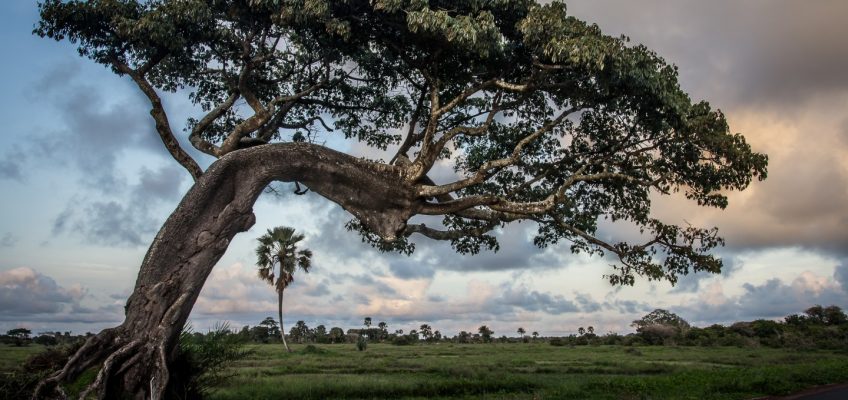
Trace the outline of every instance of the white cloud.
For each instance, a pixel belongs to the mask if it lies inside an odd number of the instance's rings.
[[[114,323],[120,321],[122,314],[122,309],[120,305],[110,301],[100,302],[89,293],[88,289],[79,284],[73,284],[66,287],[60,285],[52,278],[27,267],[21,267],[0,272],[0,325],[11,326],[8,324],[29,326],[34,325],[54,324],[52,326],[71,324],[91,324]],[[85,300],[95,300],[98,304],[94,307],[90,307],[85,304]]]
[[[692,301],[686,304],[670,308],[680,314],[683,318],[701,325],[758,319],[780,319],[794,313],[799,313],[815,304],[828,305],[837,305],[841,307],[848,305],[848,293],[831,277],[817,274],[811,271],[803,271],[789,282],[774,278],[760,284],[742,284],[744,291],[740,296],[725,297],[721,282],[713,282]]]

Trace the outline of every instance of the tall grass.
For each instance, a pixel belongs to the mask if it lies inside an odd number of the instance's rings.
[[[824,351],[794,351],[786,349],[721,347],[703,348],[638,346],[639,355],[634,355],[633,347],[615,346],[555,347],[544,344],[484,344],[472,345],[450,344],[399,346],[375,343],[370,345],[367,352],[359,352],[351,345],[317,345],[309,349],[294,347],[294,353],[286,353],[270,345],[257,345],[251,357],[235,363],[236,376],[212,395],[211,399],[271,399],[286,398],[309,399],[555,399],[569,398],[590,399],[746,399],[768,395],[784,395],[816,385],[848,381],[848,355]]]
[[[229,378],[235,375],[235,371],[228,369],[233,363],[250,355],[250,351],[245,349],[239,337],[231,332],[227,323],[218,323],[204,335],[195,334],[189,324],[185,327],[180,336],[177,356],[170,368],[171,374],[169,388],[170,398],[182,400],[197,400],[205,398]]]

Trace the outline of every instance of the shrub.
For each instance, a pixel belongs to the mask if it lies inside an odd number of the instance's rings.
[[[550,345],[554,346],[558,346],[558,347],[567,345],[566,344],[566,341],[561,338],[554,338],[549,341]]]
[[[617,345],[621,344],[625,341],[624,336],[614,333],[609,333],[609,334],[599,337],[599,343],[605,345]]]
[[[358,351],[365,351],[367,348],[367,341],[365,337],[361,335],[357,338],[356,345],[356,347]]]
[[[777,337],[781,336],[784,330],[782,325],[776,321],[759,319],[751,322],[751,326],[756,336],[762,338],[766,338]]]
[[[327,353],[327,351],[323,349],[317,347],[311,344],[306,346],[305,347],[302,351],[302,353],[307,354],[323,354]]]
[[[241,339],[238,335],[231,333],[227,324],[218,324],[205,335],[193,333],[191,327],[187,326],[180,335],[176,358],[170,367],[171,375],[168,388],[169,398],[186,400],[191,399],[202,399],[216,387],[235,374],[226,371],[232,363],[248,356],[250,352],[243,349],[243,345]]]
[[[625,353],[636,356],[642,356],[643,354],[641,351],[634,347],[630,347],[625,350]]]
[[[40,335],[33,339],[33,342],[40,345],[47,346],[54,346],[58,344],[58,340],[53,336],[49,335]]]
[[[408,336],[404,335],[399,335],[394,337],[393,337],[391,341],[391,344],[401,346],[413,345],[413,342]]]

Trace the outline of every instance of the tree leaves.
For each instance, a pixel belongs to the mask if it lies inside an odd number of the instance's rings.
[[[161,91],[184,89],[207,116],[190,119],[187,123],[194,147],[217,157],[240,148],[278,141],[315,141],[319,135],[337,134],[383,151],[401,145],[392,161],[412,193],[421,193],[422,212],[445,216],[440,227],[409,223],[397,242],[387,243],[355,221],[347,226],[379,249],[409,253],[415,248],[407,239],[412,232],[450,242],[456,251],[466,253],[498,249],[497,239],[488,232],[511,221],[528,220],[539,226],[534,242],[541,247],[567,240],[574,252],[618,255],[615,273],[607,277],[614,284],[632,284],[637,276],[675,281],[678,275],[694,271],[718,272],[722,263],[708,253],[722,243],[715,230],[663,223],[651,217],[651,195],[680,192],[701,206],[726,208],[728,190],[743,190],[756,178],[766,178],[767,156],[754,152],[741,134],[731,134],[725,116],[705,102],[693,102],[679,86],[677,68],[642,45],[630,46],[628,38],[604,36],[599,27],[569,16],[563,2],[540,5],[532,1],[480,0],[265,0],[231,1],[216,0],[154,1],[111,0],[73,1],[48,0],[40,4],[42,19],[34,33],[76,43],[81,54],[109,66],[120,60]],[[619,243],[598,239],[599,223],[604,220],[631,225],[642,233],[643,243]],[[459,180],[439,186],[426,176],[439,159],[453,166]]]

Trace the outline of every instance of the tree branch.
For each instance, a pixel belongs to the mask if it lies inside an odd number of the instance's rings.
[[[231,109],[235,102],[239,97],[239,92],[233,92],[228,98],[205,116],[195,125],[189,137],[191,144],[197,149],[209,155],[217,157],[220,149],[216,146],[202,138],[202,133],[217,119],[230,109]]]
[[[508,166],[513,165],[519,161],[523,148],[558,125],[569,115],[576,109],[570,108],[561,112],[554,120],[547,123],[541,128],[526,136],[514,147],[513,151],[509,157],[489,161],[483,164],[476,172],[473,176],[465,179],[448,184],[437,186],[419,186],[419,194],[423,197],[435,197],[440,195],[454,192],[483,182],[488,179],[492,170]]]
[[[329,81],[329,63],[324,63],[323,76],[320,81],[301,91],[292,95],[281,95],[271,100],[266,108],[247,86],[246,75],[243,71],[239,85],[239,91],[256,113],[237,125],[227,136],[217,152],[219,157],[238,149],[243,139],[252,133],[265,127],[265,136],[274,131],[273,127],[265,126],[277,113],[278,105],[283,113],[287,113],[299,100],[311,94],[325,86]]]
[[[161,99],[158,95],[153,87],[146,79],[143,75],[129,67],[124,61],[120,60],[117,56],[112,56],[111,61],[116,70],[131,77],[131,78],[141,90],[149,100],[151,104],[151,109],[150,113],[155,122],[156,129],[162,141],[166,148],[175,160],[187,170],[195,181],[204,173],[197,163],[179,144],[174,135],[169,122],[167,114],[163,107]],[[153,66],[150,62],[144,66],[144,70],[149,71]]]
[[[417,125],[422,113],[427,94],[426,90],[422,90],[415,110],[411,118],[409,128],[405,140],[399,148],[395,155],[389,163],[393,165],[400,156],[407,156],[408,152],[412,147],[420,138],[415,132]]]
[[[495,221],[491,221],[481,227],[455,230],[441,230],[428,227],[424,224],[419,224],[407,225],[404,233],[410,235],[414,233],[418,233],[435,240],[439,240],[443,241],[460,239],[464,237],[472,236],[477,237],[481,236],[495,229],[499,224]]]

